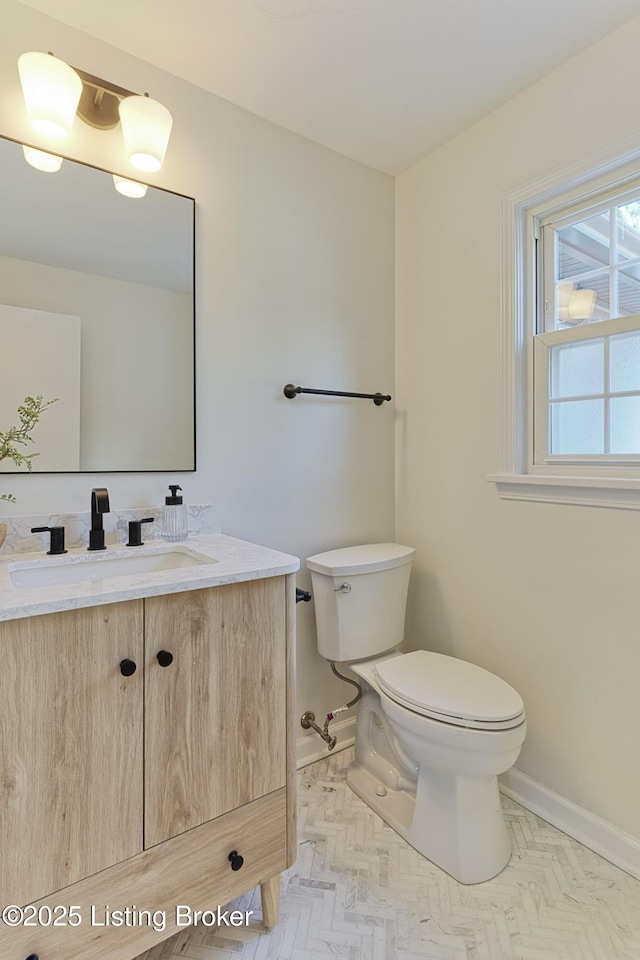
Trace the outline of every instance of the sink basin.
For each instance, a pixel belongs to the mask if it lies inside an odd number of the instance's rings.
[[[73,583],[86,583],[116,577],[175,570],[208,564],[212,564],[218,561],[184,548],[171,547],[164,550],[157,550],[151,553],[111,556],[107,553],[93,556],[82,555],[17,562],[9,565],[9,574],[12,585],[16,588],[28,589]]]

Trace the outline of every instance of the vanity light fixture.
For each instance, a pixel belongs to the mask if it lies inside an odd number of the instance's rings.
[[[120,193],[126,197],[133,198],[141,198],[145,196],[147,192],[147,185],[136,181],[129,180],[114,174],[113,178],[115,189]]]
[[[25,159],[29,164],[40,171],[49,172],[56,172],[61,169],[62,162],[62,158],[46,152],[38,150],[34,148],[23,145],[23,151]]]
[[[166,107],[146,94],[140,96],[69,65],[50,54],[31,52],[20,55],[18,67],[30,125],[42,136],[60,140],[68,135],[76,112],[82,120],[97,129],[111,129],[121,123],[127,156],[134,167],[145,172],[157,172],[162,166],[172,126],[172,115]]]

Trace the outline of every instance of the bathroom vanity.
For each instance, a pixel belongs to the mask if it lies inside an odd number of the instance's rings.
[[[0,953],[4,960],[130,960],[176,932],[197,911],[212,911],[260,884],[265,926],[276,924],[281,873],[296,857],[293,721],[295,558],[222,535],[208,535],[177,545],[147,544],[138,551],[112,547],[99,557],[75,549],[63,558],[23,554],[0,559],[0,717],[0,906],[29,907],[16,927],[0,921]],[[163,930],[156,930],[144,911],[163,921]]]

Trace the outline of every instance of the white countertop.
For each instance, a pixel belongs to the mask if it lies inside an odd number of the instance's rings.
[[[192,536],[184,542],[172,544],[157,540],[146,541],[142,547],[111,546],[99,554],[89,552],[84,548],[72,548],[62,557],[50,557],[44,552],[7,555],[0,558],[0,621],[165,594],[175,593],[232,583],[283,575],[296,572],[300,565],[298,558],[258,545],[221,534]],[[114,558],[164,552],[168,549],[194,553],[211,559],[214,563],[148,573],[91,579],[87,581],[27,588],[13,587],[10,575],[12,566],[54,566],[62,560],[67,565],[95,563],[95,557]],[[99,570],[99,561],[94,566]]]

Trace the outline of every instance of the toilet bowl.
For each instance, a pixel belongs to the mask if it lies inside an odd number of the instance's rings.
[[[308,558],[315,600],[319,650],[328,660],[346,662],[359,678],[364,693],[357,707],[355,754],[347,772],[347,783],[365,802],[418,851],[463,884],[482,882],[498,874],[510,860],[511,847],[500,804],[497,776],[510,768],[517,758],[526,733],[525,707],[516,691],[497,676],[466,661],[423,650],[401,655],[395,648],[402,640],[407,590],[413,549],[395,544],[376,544],[331,551]]]

